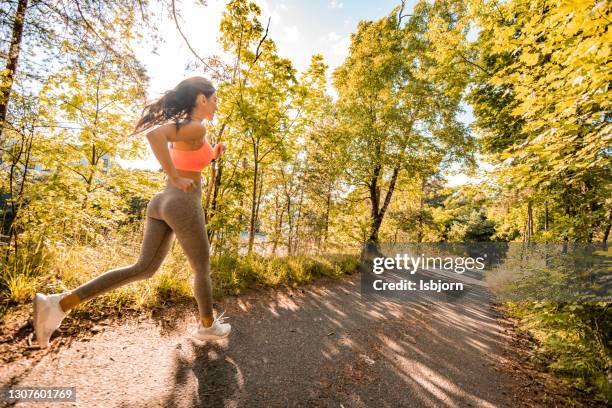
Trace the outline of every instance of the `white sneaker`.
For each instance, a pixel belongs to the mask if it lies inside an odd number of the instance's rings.
[[[62,321],[67,314],[61,307],[59,302],[68,292],[58,294],[46,295],[39,293],[36,294],[33,301],[33,322],[36,339],[41,348],[49,346],[49,340],[54,331],[59,327]]]
[[[199,340],[216,340],[221,339],[228,336],[231,330],[231,325],[228,323],[223,323],[223,320],[228,318],[226,317],[222,317],[225,311],[215,318],[211,326],[209,327],[204,327],[200,321],[196,329],[191,332],[192,336]]]

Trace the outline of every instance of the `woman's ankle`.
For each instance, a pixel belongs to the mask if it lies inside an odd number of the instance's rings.
[[[75,293],[71,292],[72,293],[69,293],[65,296],[61,298],[59,303],[62,309],[65,313],[67,313],[72,309],[80,304],[80,300],[79,296]]]
[[[209,316],[205,317],[201,317],[200,320],[201,324],[205,327],[207,327],[207,328],[212,326],[214,319],[212,316]]]

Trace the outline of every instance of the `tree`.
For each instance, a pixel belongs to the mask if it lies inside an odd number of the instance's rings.
[[[140,35],[133,29],[137,22],[137,12],[141,14],[141,21],[147,22],[146,0],[114,0],[110,1],[90,0],[77,0],[62,5],[38,0],[19,0],[2,3],[2,14],[13,18],[3,18],[1,32],[9,34],[11,38],[7,53],[3,57],[5,63],[4,68],[0,73],[0,138],[4,146],[4,131],[10,123],[10,105],[13,88],[20,73],[31,81],[42,82],[53,67],[57,67],[58,57],[62,56],[79,60],[84,57],[79,51],[89,52],[96,47],[101,47],[115,59],[124,61],[127,74],[144,89],[144,80],[143,69],[135,61],[130,43],[132,39]],[[72,56],[66,54],[66,45],[72,45],[74,53]],[[37,53],[36,59],[31,57]]]
[[[461,94],[466,84],[466,77],[452,74],[452,67],[436,56],[434,44],[428,36],[428,24],[441,19],[451,25],[454,16],[440,16],[439,9],[421,1],[415,7],[414,13],[402,27],[401,9],[397,8],[388,16],[376,22],[360,22],[356,33],[352,35],[350,53],[343,65],[334,72],[334,84],[339,94],[338,104],[342,117],[340,128],[344,136],[344,145],[349,159],[348,180],[359,187],[367,189],[370,208],[370,231],[367,241],[377,242],[380,228],[389,205],[400,173],[405,171],[414,176],[423,177],[437,172],[440,167],[455,161],[463,161],[473,165],[472,151],[475,143],[455,116],[460,112]]]
[[[609,179],[611,175],[609,146],[612,139],[610,116],[609,66],[606,62],[609,52],[608,32],[610,9],[609,2],[563,2],[515,0],[494,5],[481,5],[474,9],[474,19],[483,28],[474,46],[479,52],[474,88],[469,97],[477,118],[476,125],[483,135],[483,150],[502,166],[500,173],[512,189],[529,190],[534,199],[526,206],[527,225],[531,225],[532,205],[538,202],[546,206],[546,213],[567,221],[559,238],[591,242],[597,233],[601,240],[607,240],[612,219],[612,205]]]

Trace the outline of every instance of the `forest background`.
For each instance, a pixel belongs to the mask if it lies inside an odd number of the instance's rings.
[[[181,3],[170,1],[122,0],[100,1],[4,0],[0,2],[0,208],[2,219],[0,263],[0,317],[9,318],[11,310],[27,304],[35,292],[70,289],[106,270],[133,261],[138,253],[147,201],[164,185],[162,171],[122,167],[120,161],[144,159],[148,148],[144,136],[129,136],[145,102],[152,98],[147,68],[137,56],[138,44],[161,42],[160,20],[177,31],[192,54],[185,70],[209,77],[215,82],[221,107],[207,134],[211,143],[225,142],[229,148],[221,161],[203,173],[206,189],[202,199],[211,244],[216,295],[235,294],[255,285],[301,284],[319,276],[339,276],[356,270],[362,242],[607,242],[612,228],[610,79],[610,1],[459,0],[399,2],[378,19],[359,21],[350,37],[347,57],[331,71],[320,53],[311,56],[307,68],[299,72],[280,52],[259,4],[245,0],[227,1],[212,47],[186,35]],[[506,305],[534,336],[544,362],[577,387],[600,398],[610,399],[612,318],[608,303],[527,302]],[[156,278],[119,289],[83,306],[81,313],[92,313],[105,306],[140,308],[191,296],[188,264],[177,244]],[[448,186],[446,176],[454,169],[482,178],[460,185]],[[467,105],[474,115],[472,124],[460,119]],[[489,172],[478,172],[478,162],[486,163]],[[208,7],[202,0],[190,6]]]

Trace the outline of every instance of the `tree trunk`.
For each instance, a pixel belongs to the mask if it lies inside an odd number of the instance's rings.
[[[20,148],[17,156],[11,156],[11,163],[9,175],[9,199],[6,201],[11,203],[12,214],[12,218],[9,224],[8,231],[8,247],[10,250],[11,238],[14,238],[14,254],[17,255],[18,247],[18,237],[19,231],[15,227],[15,223],[18,219],[19,214],[23,205],[22,199],[28,172],[34,135],[33,129],[29,136],[23,135]],[[18,192],[17,189],[17,181],[16,170],[23,155],[24,157],[24,169],[20,180]],[[8,261],[10,251],[7,250],[5,262]],[[18,258],[15,255],[15,260]]]
[[[423,215],[424,203],[425,185],[426,177],[422,175],[421,184],[421,190],[419,208],[419,216],[418,220],[419,224],[417,236],[417,242],[420,243],[423,241],[424,232],[423,229]]]
[[[324,223],[324,242],[327,243],[329,231],[329,221],[330,217],[331,201],[331,182],[328,187],[327,195],[326,200],[325,225]]]
[[[264,174],[263,167],[258,178],[258,184],[259,182],[258,188],[256,204],[255,209],[255,224],[256,226],[259,219],[259,212],[262,194],[263,190]]]
[[[607,242],[609,237],[612,226],[612,212],[610,212],[608,218],[608,222],[604,231],[603,237],[602,240],[603,243]]]
[[[242,232],[243,214],[242,216],[243,212],[239,210],[238,215],[238,224],[240,227],[240,233]],[[242,209],[244,205],[244,195],[240,194],[239,203],[239,207],[242,211]],[[246,162],[246,158],[243,158],[242,162],[242,166],[246,171],[247,166]]]
[[[0,140],[4,141],[3,135],[4,135],[5,124],[12,87],[14,81],[20,53],[26,11],[27,11],[28,0],[19,0],[16,12],[14,18],[11,40],[7,61],[5,69],[6,73],[6,77],[1,79],[4,85],[0,85]]]
[[[249,228],[248,247],[248,253],[252,252],[254,242],[255,226],[255,221],[257,201],[258,174],[258,163],[255,159],[254,169],[252,194],[251,199],[251,208]]]
[[[378,231],[380,224],[381,220],[379,218],[379,194],[378,179],[381,171],[381,167],[378,163],[377,165],[375,165],[369,186],[369,190],[371,207],[371,224],[370,235],[367,241],[375,243],[378,242]]]
[[[544,231],[546,231],[547,233],[549,226],[549,216],[548,203],[549,202],[545,201],[545,212],[544,227]]]
[[[212,218],[216,210],[217,206],[217,201],[222,179],[223,169],[223,160],[216,160],[216,171],[213,171],[212,184],[213,182],[212,200],[210,203],[211,212],[209,214],[209,206],[208,195],[206,202],[204,210],[207,219]],[[226,127],[227,122],[224,122],[220,128],[216,138],[217,144],[221,142],[222,136]],[[211,231],[207,230],[210,245],[213,246],[213,235]]]
[[[296,254],[298,253],[299,235],[299,231],[301,215],[302,204],[303,202],[304,189],[302,187],[301,191],[300,198],[298,202],[297,214],[296,225],[295,234],[294,245],[294,249],[293,253]]]
[[[378,211],[378,199],[380,195],[379,189],[374,182],[371,184],[375,186],[375,201],[371,198],[373,205],[373,216],[374,216],[372,224],[370,237],[368,239],[369,242],[378,243],[378,233],[394,191],[395,184],[398,176],[401,164],[398,164],[394,169],[382,207]],[[376,214],[374,214],[374,209],[376,209]],[[371,193],[372,195],[372,188],[370,188]]]
[[[281,236],[282,228],[282,220],[284,211],[279,204],[279,194],[275,194],[275,221],[274,238],[272,251],[272,255],[275,255],[278,245],[279,240]]]
[[[292,247],[293,227],[293,223],[291,211],[291,196],[289,193],[287,196],[287,208],[288,218],[287,220],[289,228],[288,234],[287,247],[287,255],[291,255],[292,251]]]
[[[523,242],[530,243],[533,232],[532,210],[532,204],[531,200],[529,200],[527,206],[527,218],[525,230],[524,235]]]
[[[219,170],[215,168],[213,163],[213,167],[211,169],[211,175],[209,183],[207,187],[205,202],[203,210],[205,218],[205,222],[208,224],[209,220],[214,216],[214,210],[213,206],[216,207],[216,196],[220,182]],[[213,248],[214,233],[211,229],[207,228],[207,233],[209,244]],[[213,203],[211,206],[211,194],[213,197],[212,199]],[[218,185],[217,180],[219,180],[219,184]]]

